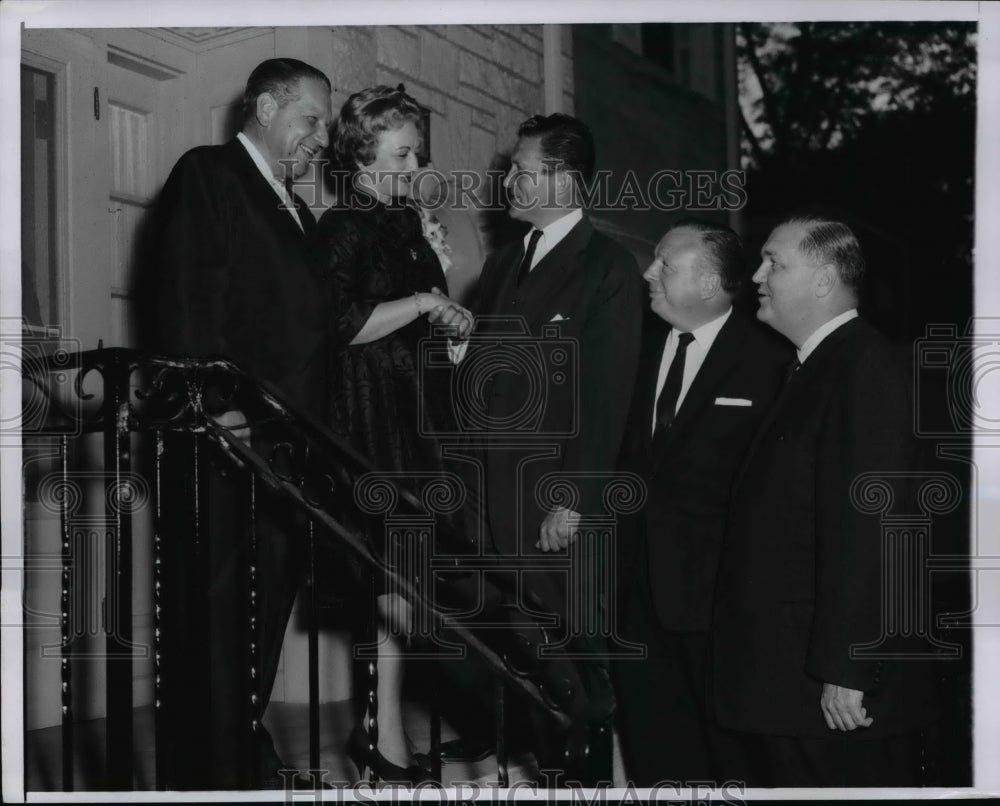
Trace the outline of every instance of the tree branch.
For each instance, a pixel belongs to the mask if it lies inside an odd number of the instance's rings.
[[[741,127],[750,144],[754,159],[758,167],[762,167],[766,160],[767,156],[761,145],[759,140],[750,127],[742,108],[739,108]]]
[[[773,92],[764,79],[764,70],[756,51],[753,41],[751,23],[740,23],[740,29],[746,44],[746,53],[748,62],[760,86],[765,114],[774,139],[771,152],[777,153],[783,137],[779,137],[779,133],[782,129],[782,123]]]

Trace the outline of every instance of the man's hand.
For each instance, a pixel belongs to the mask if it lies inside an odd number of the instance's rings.
[[[548,513],[540,527],[540,540],[535,546],[545,552],[563,550],[576,540],[579,521],[581,516],[574,511],[564,508],[559,508]]]
[[[247,417],[237,410],[229,410],[211,418],[215,423],[229,431],[235,437],[247,445],[250,445],[250,430],[247,426]]]
[[[824,682],[821,698],[821,706],[825,720],[829,728],[844,731],[850,731],[860,727],[869,727],[873,722],[873,718],[867,716],[867,710],[862,705],[864,692]]]
[[[450,304],[436,307],[428,314],[429,321],[434,324],[454,327],[457,339],[464,340],[472,330],[473,320],[471,313],[457,304]]]
[[[473,318],[471,313],[463,307],[448,299],[446,304],[439,305],[432,309],[428,314],[429,321],[434,324],[455,327],[458,340],[463,340],[467,338],[473,327]],[[431,293],[443,296],[440,289],[434,288]]]

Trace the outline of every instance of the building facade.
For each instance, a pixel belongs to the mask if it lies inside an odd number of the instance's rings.
[[[198,144],[226,142],[238,129],[243,86],[252,68],[265,59],[288,54],[317,66],[331,78],[335,111],[353,91],[375,84],[402,84],[429,112],[429,167],[447,178],[451,199],[458,197],[453,171],[473,172],[488,189],[488,171],[503,171],[519,123],[532,114],[560,111],[578,115],[591,124],[598,144],[598,167],[609,171],[613,197],[629,172],[644,187],[659,170],[720,172],[737,167],[732,33],[727,25],[513,25],[25,30],[22,39],[22,307],[29,324],[54,328],[73,349],[138,345],[135,295],[143,274],[138,248],[149,211],[177,157]],[[29,570],[26,574],[27,602],[38,618],[26,632],[26,729],[59,724],[59,658],[44,648],[58,645],[58,628],[43,614],[59,612],[59,574]],[[438,210],[454,254],[453,292],[458,294],[476,279],[485,254],[496,245],[488,215],[474,206],[450,204]],[[614,198],[591,211],[597,226],[625,243],[643,266],[669,222],[691,211],[683,201],[670,209],[622,205]],[[60,540],[59,510],[48,507],[32,486],[51,459],[26,449],[25,556],[58,555]],[[293,617],[273,700],[302,701],[306,698],[306,639]],[[149,558],[150,528],[136,525],[134,639],[149,644],[152,631]],[[323,636],[321,699],[328,701],[348,698],[350,673],[346,639],[335,634]],[[102,716],[103,677],[96,663],[93,671],[79,674],[76,712],[80,720]],[[93,613],[100,612],[104,533],[94,529]],[[137,662],[136,705],[150,704],[152,697],[152,658]],[[306,180],[302,193],[307,202],[323,205],[321,183]],[[739,214],[709,207],[707,215],[735,220]],[[80,457],[99,448],[82,445]]]

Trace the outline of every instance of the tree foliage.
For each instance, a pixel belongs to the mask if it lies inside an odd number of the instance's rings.
[[[971,314],[976,102],[976,28],[973,23],[858,22],[850,23],[741,24],[737,30],[744,162],[748,172],[748,219],[759,222],[807,205],[844,210],[860,228],[883,314],[895,319],[885,325],[899,334],[920,335],[928,322],[963,322]]]
[[[743,122],[746,149],[759,168],[774,160],[794,159],[802,153],[846,146],[864,136],[870,126],[887,118],[939,111],[941,104],[974,112],[976,80],[976,32],[974,23],[857,22],[853,23],[740,24],[737,30]]]

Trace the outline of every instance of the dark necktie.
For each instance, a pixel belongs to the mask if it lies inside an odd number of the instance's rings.
[[[542,235],[542,231],[538,229],[533,229],[528,245],[518,271],[517,278],[517,287],[521,286],[531,270],[531,265],[538,241]]]
[[[682,386],[684,371],[686,352],[688,346],[694,338],[692,332],[678,333],[678,343],[675,355],[672,360],[662,389],[656,404],[657,422],[654,436],[664,433],[671,425],[675,415],[675,410]]]

